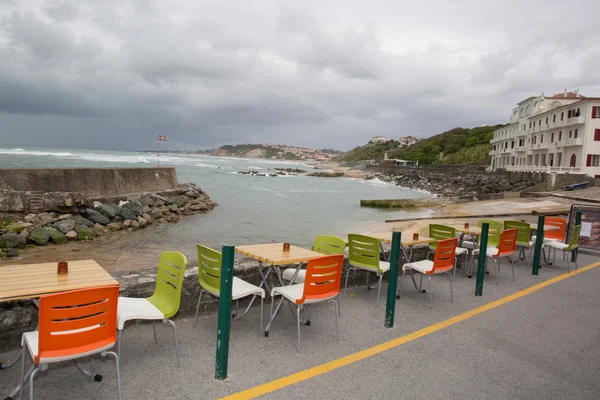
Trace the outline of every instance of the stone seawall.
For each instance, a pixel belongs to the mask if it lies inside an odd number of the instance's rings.
[[[516,198],[522,197],[520,192],[506,192],[504,193],[484,194],[480,195],[468,196],[425,198],[395,199],[360,200],[360,205],[364,207],[379,208],[405,208],[420,207],[435,206],[445,204],[451,204],[464,203],[476,201],[493,200],[499,199]]]
[[[0,190],[8,190],[12,191],[50,193],[55,192],[74,192],[86,197],[106,196],[174,189],[178,184],[175,167],[151,167],[149,168],[49,168],[45,169],[35,168],[9,169],[0,169]]]

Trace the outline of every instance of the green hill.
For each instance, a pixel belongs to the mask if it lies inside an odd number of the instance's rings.
[[[470,128],[456,128],[428,138],[408,147],[398,148],[398,142],[392,141],[385,143],[371,143],[356,148],[336,158],[336,161],[349,162],[354,162],[368,160],[383,160],[386,151],[390,159],[404,159],[418,161],[422,164],[468,164],[489,162],[490,158],[488,154],[492,147],[490,141],[493,135],[493,131],[503,125]],[[440,153],[443,153],[443,158],[439,160]]]

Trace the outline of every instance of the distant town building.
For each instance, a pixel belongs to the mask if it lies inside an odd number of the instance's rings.
[[[373,136],[369,143],[385,143],[390,141],[390,140],[383,136],[379,136],[375,135],[377,136]]]
[[[565,92],[549,96],[542,95],[528,98],[520,102],[512,111],[509,124],[494,131],[491,141],[492,149],[489,153],[492,157],[490,170],[503,169],[513,171],[536,172],[581,173],[600,178],[600,97],[584,97],[577,92]]]
[[[407,147],[413,145],[422,140],[422,139],[412,136],[402,136],[397,140],[399,143],[399,147]]]

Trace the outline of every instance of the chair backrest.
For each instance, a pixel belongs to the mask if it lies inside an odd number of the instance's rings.
[[[342,239],[338,237],[334,236],[326,235],[316,235],[313,245],[312,250],[319,253],[327,255],[338,254],[343,254],[347,243]]]
[[[500,242],[500,237],[502,229],[502,223],[498,221],[494,220],[479,220],[477,224],[481,228],[483,223],[489,223],[488,242],[488,246],[492,246],[497,247]]]
[[[63,357],[68,358],[75,355],[94,351],[109,347],[116,342],[116,326],[119,286],[106,286],[59,293],[42,296],[39,303],[38,355],[34,361],[38,365],[41,359]]]
[[[339,294],[341,285],[341,276],[344,259],[344,255],[338,254],[314,258],[308,261],[304,285],[303,297],[295,302],[301,304],[308,300],[325,300],[333,298]]]
[[[516,243],[518,232],[518,228],[511,228],[513,229],[508,229],[501,232],[500,238],[500,242],[498,246],[498,252],[492,257],[496,258],[513,254],[516,250]]]
[[[567,222],[565,219],[557,217],[546,217],[544,221],[544,227],[556,227],[556,230],[548,230],[544,229],[544,239],[553,239],[563,241],[565,240],[565,237]]]
[[[154,293],[148,300],[164,314],[166,318],[170,318],[178,312],[180,306],[181,294],[185,271],[187,264],[187,260],[186,256],[178,252],[166,251],[161,254],[156,281],[156,287]]]
[[[222,254],[215,250],[205,246],[197,245],[198,261],[198,279],[199,283],[204,289],[214,293],[220,293],[220,283],[222,263]]]
[[[357,234],[348,234],[349,254],[349,263],[367,269],[371,269],[380,273],[381,272],[379,263],[380,257],[380,243],[378,239],[369,236]]]
[[[433,267],[431,271],[427,272],[427,274],[433,274],[437,271],[446,271],[450,270],[454,267],[455,259],[455,255],[456,249],[458,242],[458,238],[452,238],[439,241],[437,245],[433,263]]]
[[[514,229],[514,228],[518,229],[517,237],[516,242],[519,245],[523,245],[529,247],[529,243],[531,238],[531,227],[529,223],[519,221],[505,220],[504,223],[504,229]]]
[[[571,232],[571,237],[570,235],[568,246],[565,250],[571,250],[577,248],[578,248],[582,226],[583,225],[578,225],[574,226]]]
[[[456,228],[449,226],[442,225],[438,224],[429,224],[429,237],[437,241],[430,243],[430,247],[435,248],[439,240],[449,239],[456,237]]]

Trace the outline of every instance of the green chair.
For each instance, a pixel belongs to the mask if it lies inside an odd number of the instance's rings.
[[[517,240],[516,245],[520,248],[519,259],[524,260],[526,257],[525,250],[529,250],[529,255],[531,258],[531,252],[535,244],[535,243],[531,238],[531,227],[529,223],[519,221],[506,220],[504,223],[504,230],[518,228]]]
[[[362,270],[375,273],[379,278],[378,286],[370,287],[368,284],[369,277],[367,273],[367,289],[378,287],[378,292],[377,301],[379,300],[382,283],[383,274],[389,271],[390,267],[390,262],[380,261],[380,244],[379,239],[359,234],[348,234],[349,252],[349,266],[346,277],[344,291],[346,291],[350,271],[353,269],[356,275],[356,270]]]
[[[180,306],[181,294],[187,261],[186,256],[178,252],[166,251],[162,253],[159,264],[155,290],[153,295],[148,298],[139,298],[119,297],[117,316],[118,341],[117,352],[120,358],[122,339],[122,331],[126,322],[130,320],[146,320],[159,321],[170,324],[173,330],[175,341],[177,364],[179,368],[179,351],[175,324],[170,318],[174,316],[179,310]],[[156,325],[153,321],[153,330],[155,343],[157,342]]]
[[[316,235],[312,248],[313,251],[326,255],[344,254],[347,243],[346,241],[338,237],[329,235]],[[287,281],[291,281],[296,273],[296,268],[288,268],[282,273],[282,278]],[[300,269],[293,283],[301,283],[305,281],[306,269]]]
[[[194,320],[194,328],[196,327],[197,319],[201,302],[202,294],[206,292],[216,297],[220,297],[220,284],[222,265],[222,253],[202,245],[197,245],[198,261],[198,281],[201,287]],[[233,277],[232,286],[232,300],[236,302],[236,318],[241,318],[238,312],[238,300],[250,296],[260,296],[261,300],[261,314],[259,332],[262,333],[263,309],[263,304],[265,295],[265,291],[261,288],[236,277]]]
[[[430,254],[434,254],[436,250],[438,241],[443,240],[456,238],[456,228],[449,226],[437,224],[429,224],[429,237],[437,240],[430,243],[429,246],[430,251],[427,256],[427,259],[429,259]],[[468,254],[468,249],[461,247],[456,247],[455,258],[463,254]],[[455,276],[456,267],[454,268],[453,277]]]
[[[580,239],[581,230],[582,226],[578,225],[573,227],[568,243],[564,243],[557,240],[553,240],[543,243],[543,248],[548,246],[549,250],[554,248],[554,262],[556,255],[556,249],[563,250],[563,261],[567,255],[566,261],[568,266],[568,272],[570,272],[570,266],[571,260],[570,253],[573,253],[578,247]],[[575,269],[579,268],[577,267],[577,254],[574,261]]]
[[[502,230],[502,223],[498,221],[494,220],[478,220],[477,226],[481,228],[484,222],[489,224],[488,238],[488,242],[487,244],[488,248],[493,247],[497,248],[500,243],[500,238]],[[463,241],[462,246],[469,249],[474,249],[478,248],[478,244],[473,241]],[[472,263],[465,272],[467,276],[471,277],[471,269],[474,264],[475,260],[475,251],[472,254]]]

